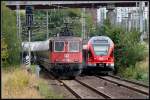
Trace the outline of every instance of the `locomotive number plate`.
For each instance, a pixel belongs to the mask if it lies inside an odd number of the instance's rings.
[[[64,58],[69,58],[69,54],[64,54]]]
[[[105,60],[103,58],[99,58],[99,60]]]

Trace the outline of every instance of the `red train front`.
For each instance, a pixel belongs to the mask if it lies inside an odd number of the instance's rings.
[[[63,27],[61,31],[58,34],[57,32],[57,37],[52,37],[47,41],[45,43],[45,47],[49,47],[50,48],[40,51],[36,52],[39,65],[41,65],[55,74],[55,76],[57,76],[61,78],[73,78],[78,75],[82,72],[82,39],[81,37],[77,37],[73,36],[73,32],[68,28],[68,23],[65,23],[65,27]],[[44,46],[44,43],[43,44]]]
[[[64,76],[76,76],[80,74],[82,69],[82,39],[79,37],[56,37],[50,40],[51,41],[51,45],[52,49],[49,57],[50,58],[51,66],[57,71],[59,71],[58,74]]]
[[[113,42],[109,37],[105,36],[97,36],[90,38],[90,40],[86,43],[88,44],[83,45],[83,54],[85,65],[86,68],[91,67],[97,67],[103,69],[101,70],[113,71],[114,69],[114,44]]]
[[[78,64],[80,63],[81,65],[82,61],[82,51],[81,53],[82,48],[81,50],[82,39],[78,37],[56,37],[50,40],[53,44],[50,45],[53,45],[53,49],[50,56],[51,60],[51,63],[56,64],[56,63],[59,64],[57,63],[61,64],[65,63],[66,66],[66,63],[73,64]]]

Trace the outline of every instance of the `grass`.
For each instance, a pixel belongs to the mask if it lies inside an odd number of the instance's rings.
[[[48,86],[46,82],[43,82],[43,80],[40,80],[38,84],[39,84],[39,90],[40,94],[44,96],[46,99],[62,99],[63,97],[63,95],[60,95],[59,93],[59,95],[53,92],[51,87]]]
[[[51,86],[48,86],[47,80],[41,79],[42,78],[37,78],[35,74],[34,73],[30,74],[24,69],[20,67],[8,67],[6,68],[2,68],[2,98],[39,98],[43,99],[48,98],[50,99],[55,98],[64,98],[60,95],[57,95],[53,92],[51,88],[48,88]]]
[[[36,65],[31,65],[31,69],[32,73],[36,73]]]
[[[42,97],[34,87],[38,84],[37,83],[36,76],[34,75],[29,75],[27,71],[22,69],[18,67],[19,68],[13,67],[9,67],[9,70],[7,67],[7,70],[2,69],[2,98],[42,98]]]
[[[119,68],[119,72],[118,75],[125,78],[130,79],[131,79],[135,80],[140,81],[145,84],[149,84],[149,57],[148,53],[149,49],[147,48],[147,49],[146,53],[147,51],[147,56],[145,56],[145,59],[143,61],[137,62],[135,66],[131,66],[127,68],[123,67]],[[145,46],[146,44],[148,48],[148,45],[149,44],[143,43]]]
[[[61,99],[64,97],[62,95],[58,95],[53,92],[51,87],[49,87],[47,81],[43,79],[40,79],[38,82],[38,84],[39,88],[38,86],[40,94],[46,98],[47,99]],[[36,66],[38,65],[31,65],[31,69],[32,73],[36,73]]]

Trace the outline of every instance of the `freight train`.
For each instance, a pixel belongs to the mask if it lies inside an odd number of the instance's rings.
[[[102,71],[106,73],[104,74],[109,74],[107,73],[112,72],[115,70],[114,65],[114,44],[113,42],[109,37],[105,36],[93,36],[95,37],[91,37],[87,42],[87,43],[83,45],[83,56],[84,68],[87,69],[95,68],[99,71]]]

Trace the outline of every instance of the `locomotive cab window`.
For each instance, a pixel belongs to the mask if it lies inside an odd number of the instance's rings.
[[[64,50],[64,42],[62,41],[55,41],[54,44],[54,51],[57,52],[63,52]]]
[[[70,41],[68,47],[69,45],[69,52],[79,52],[79,42],[77,41]]]

